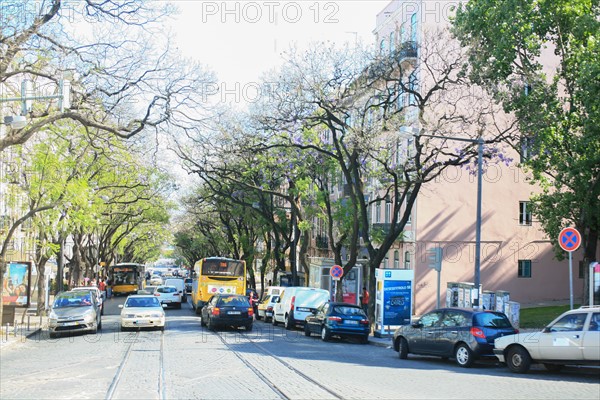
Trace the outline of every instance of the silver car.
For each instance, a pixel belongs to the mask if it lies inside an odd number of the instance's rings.
[[[68,332],[85,332],[96,333],[101,327],[101,317],[100,310],[97,298],[92,292],[81,290],[79,291],[71,291],[59,293],[55,299],[48,320],[49,335],[52,339],[61,333]]]

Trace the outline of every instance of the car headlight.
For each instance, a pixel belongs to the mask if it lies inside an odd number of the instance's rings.
[[[149,317],[156,318],[161,318],[163,315],[160,313],[153,313],[149,315],[151,316]]]
[[[93,310],[89,310],[84,313],[83,314],[82,316],[85,321],[89,321],[90,322],[94,320],[95,319],[94,312]]]
[[[122,317],[125,318],[134,318],[137,316],[134,314],[122,314]]]
[[[54,324],[56,324],[58,319],[58,318],[57,314],[53,311],[51,311],[48,317],[49,321],[49,323]]]

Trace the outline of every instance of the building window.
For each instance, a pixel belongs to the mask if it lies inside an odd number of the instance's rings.
[[[528,226],[532,225],[532,214],[530,210],[529,203],[530,202],[519,202],[519,224]]]
[[[395,50],[395,33],[393,30],[390,34],[389,40],[390,44],[390,54],[392,57]]]
[[[519,260],[518,263],[518,277],[521,278],[531,278],[531,260]]]
[[[417,13],[413,13],[411,17],[411,41],[416,42],[417,40]]]
[[[400,265],[399,252],[400,251],[396,250],[394,252],[394,268],[396,269],[400,269]]]
[[[521,137],[520,142],[520,162],[523,163],[529,160],[531,157],[535,155],[534,150],[534,138],[532,137]]]
[[[380,46],[380,51],[382,55],[385,53],[386,49],[386,42],[384,38],[382,41],[381,39]]]
[[[408,96],[408,105],[411,106],[416,106],[417,102],[415,92],[419,91],[418,90],[418,84],[417,80],[416,71],[413,71],[409,76],[408,87],[409,91]]]
[[[376,223],[380,223],[381,207],[381,201],[377,201],[375,207],[375,219]]]
[[[410,269],[410,253],[409,251],[405,251],[404,256],[404,269]]]
[[[386,199],[385,210],[385,223],[390,223],[391,221],[391,213],[392,205],[391,201],[387,200]]]
[[[389,267],[389,260],[387,256],[386,256],[383,261],[384,269],[388,269]]]

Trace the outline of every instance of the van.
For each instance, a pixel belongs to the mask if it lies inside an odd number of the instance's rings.
[[[164,282],[163,286],[172,286],[176,287],[181,296],[181,302],[183,303],[187,302],[187,294],[185,288],[185,283],[183,278],[167,278]]]
[[[304,325],[305,318],[330,299],[330,294],[327,290],[305,287],[285,287],[280,295],[279,299],[275,305],[273,312],[272,323],[275,327],[279,323],[283,323],[286,329],[291,329],[297,325]]]
[[[267,286],[263,294],[262,299],[263,300],[268,296],[273,296],[271,295],[279,296],[285,288],[286,287],[280,286]]]

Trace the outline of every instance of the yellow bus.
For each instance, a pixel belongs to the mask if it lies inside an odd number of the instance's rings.
[[[141,264],[131,263],[120,263],[109,267],[109,271],[108,275],[112,285],[112,291],[113,295],[128,294],[136,294],[140,287],[141,279],[145,266]]]
[[[211,257],[201,259],[195,263],[192,275],[193,280],[192,285],[192,306],[198,315],[201,309],[214,294],[236,294],[245,295],[246,287],[246,266],[245,261],[219,257]]]

